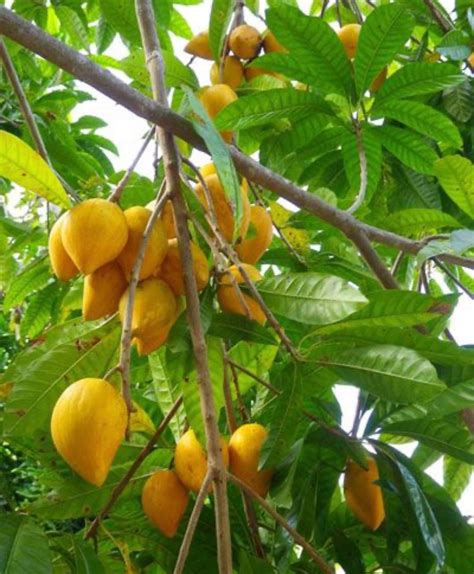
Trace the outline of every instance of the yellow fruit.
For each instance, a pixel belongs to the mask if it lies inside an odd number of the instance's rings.
[[[229,447],[230,469],[233,474],[256,492],[263,498],[267,496],[273,472],[272,469],[268,469],[258,470],[260,455],[262,447],[267,438],[267,431],[261,424],[244,424],[237,429],[233,434],[229,442]]]
[[[187,53],[204,59],[213,60],[213,56],[211,50],[209,42],[209,35],[207,31],[198,34],[191,39],[185,47],[184,50]]]
[[[122,211],[116,204],[102,199],[97,198],[87,200],[71,209],[65,216],[62,226],[61,235],[64,247],[78,269],[85,274],[89,274],[117,257],[127,242],[128,232],[127,222]]]
[[[160,345],[165,341],[169,331],[176,317],[177,309],[177,302],[172,290],[164,281],[154,278],[150,278],[137,285],[132,316],[132,334],[138,347],[138,339],[140,343],[139,351],[152,348],[155,344]],[[128,288],[122,296],[119,306],[120,318],[123,324],[125,320],[129,294]]]
[[[273,229],[272,220],[270,215],[265,208],[259,205],[252,205],[250,208],[250,220],[249,233],[253,233],[253,237],[249,238],[244,238],[241,243],[235,247],[241,261],[250,264],[254,264],[258,261],[268,248],[272,241],[273,233]]]
[[[223,236],[228,242],[232,242],[234,231],[234,217],[232,208],[218,177],[217,174],[212,174],[204,178],[204,179],[212,199],[213,205],[218,227]],[[241,186],[241,198],[243,211],[240,228],[240,236],[246,235],[250,220],[250,204],[248,198],[248,183],[244,180]],[[195,188],[197,197],[207,210],[209,206],[205,191],[201,183],[198,183]]]
[[[142,506],[145,513],[152,523],[166,536],[170,538],[175,536],[189,500],[189,496],[187,491],[179,480],[175,472],[168,470],[161,470],[154,473],[146,482],[143,488],[142,495]]]
[[[125,401],[113,386],[104,379],[92,378],[85,378],[72,383],[60,396],[54,407],[51,420],[51,433],[54,444],[59,453],[72,468],[85,480],[99,487],[104,483],[116,453],[125,435],[128,416]]]
[[[197,439],[194,432],[191,428],[180,438],[176,445],[174,462],[177,475],[183,484],[190,490],[198,493],[206,475],[208,466],[206,453]],[[225,468],[227,469],[229,465],[229,455],[227,442],[221,436],[220,440],[222,457]]]
[[[474,68],[474,53],[473,51],[467,59],[467,63],[468,62],[471,68]],[[438,57],[438,61],[439,59],[440,57]],[[439,54],[437,55],[439,56]]]
[[[352,460],[348,460],[344,481],[344,489],[346,501],[349,507],[359,520],[371,530],[376,530],[384,520],[385,516],[383,498],[381,488],[372,482],[379,480],[378,468],[374,459],[370,458],[367,461],[368,470],[367,471]]]
[[[199,170],[199,171],[203,178],[207,177],[208,175],[217,174],[216,169],[214,163],[210,163],[203,165]]]
[[[347,24],[338,31],[338,35],[342,43],[347,56],[349,59],[353,59],[356,53],[356,49],[361,27],[359,24]]]
[[[270,53],[274,52],[281,53],[288,53],[285,47],[280,44],[276,38],[273,33],[268,30],[264,36],[263,45],[265,53]]]
[[[238,99],[237,95],[232,88],[225,84],[220,83],[206,88],[200,93],[200,100],[209,116],[212,119],[223,109],[228,105]],[[228,131],[224,131],[220,134],[227,143],[232,142],[232,132]]]
[[[220,65],[213,63],[210,72],[210,80],[213,85],[221,83],[221,82],[229,86],[234,90],[241,84],[244,74],[244,70],[242,64],[238,58],[234,56],[227,56],[224,61],[223,76],[221,80],[220,73]]]
[[[177,240],[176,238],[168,241],[168,251],[158,274],[160,278],[164,280],[172,289],[176,296],[184,295],[185,291],[184,286],[183,273]],[[203,291],[209,280],[209,269],[207,259],[204,253],[192,240],[190,244],[193,264],[193,269],[196,280],[198,291]]]
[[[240,58],[245,59],[251,59],[256,56],[262,43],[262,39],[258,31],[254,27],[244,24],[235,28],[231,33],[229,39],[229,47],[234,54]]]
[[[145,356],[158,349],[166,342],[175,320],[158,329],[153,333],[135,337],[132,339],[132,343],[136,345],[139,356]]]
[[[165,229],[166,234],[169,240],[170,239],[177,237],[174,215],[172,204],[169,199],[164,205],[160,215],[160,219]]]
[[[51,265],[54,273],[60,280],[65,281],[69,280],[80,272],[66,251],[63,244],[61,233],[64,220],[66,214],[62,214],[52,227],[50,232],[48,246]]]
[[[101,267],[85,277],[82,307],[82,312],[84,320],[95,320],[115,313],[118,309],[120,300],[122,295],[127,288],[127,282],[122,270],[115,260]]]
[[[127,279],[130,280],[143,237],[144,232],[151,215],[149,209],[139,206],[128,208],[124,213],[128,228],[128,239],[126,244],[117,259]],[[155,223],[149,239],[139,277],[142,280],[150,277],[165,257],[167,249],[167,237],[163,223],[158,219]]]
[[[239,294],[232,278],[239,284],[245,283],[244,279],[236,266],[231,266],[221,277],[219,281],[219,286],[217,290],[217,295],[220,306],[223,311],[227,313],[236,314],[247,316],[246,309],[241,300],[243,298],[250,314],[250,319],[254,320],[262,324],[266,322],[266,317],[261,307],[251,296],[246,294],[242,290]],[[253,282],[258,282],[262,277],[258,270],[251,265],[243,263],[242,266]]]
[[[387,67],[384,67],[382,70],[376,77],[372,82],[370,86],[370,91],[373,93],[377,93],[382,87],[387,77]]]

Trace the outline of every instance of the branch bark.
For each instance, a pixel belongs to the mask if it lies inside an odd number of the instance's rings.
[[[181,193],[180,168],[179,155],[172,132],[157,126],[157,134],[163,157],[166,184],[172,200],[176,223],[180,256],[182,262],[188,318],[200,388],[201,410],[204,421],[209,468],[213,478],[216,506],[216,524],[219,570],[221,574],[232,574],[232,552],[228,508],[226,476],[220,449],[220,440],[216,413],[207,357],[207,350],[201,322],[199,298],[193,269],[186,209]],[[151,82],[154,99],[159,103],[161,109],[169,114],[167,96],[164,79],[163,63],[160,46],[155,26],[155,16],[150,0],[136,0],[135,7]]]
[[[453,29],[451,22],[447,21],[438,9],[432,0],[424,0],[425,4],[442,30],[446,33]]]
[[[80,80],[93,87],[136,115],[156,124],[184,140],[200,151],[208,152],[204,143],[194,130],[191,123],[167,108],[152,101],[85,57],[18,16],[8,9],[0,5],[0,33],[8,37],[67,71]],[[243,176],[293,203],[296,206],[311,213],[337,228],[347,235],[347,231],[356,228],[364,231],[368,239],[412,254],[417,254],[425,245],[425,241],[421,240],[416,241],[358,221],[352,216],[328,204],[315,195],[301,189],[239,151],[230,145],[230,152],[237,169]],[[445,253],[437,257],[441,260],[474,269],[474,258],[463,257]]]

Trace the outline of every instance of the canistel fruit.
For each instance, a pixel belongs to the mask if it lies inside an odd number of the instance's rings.
[[[180,481],[175,472],[170,470],[159,470],[154,473],[146,482],[143,488],[142,495],[142,506],[145,513],[152,523],[166,536],[170,538],[175,536],[189,500],[188,492]]]
[[[256,492],[263,498],[267,496],[273,472],[272,469],[266,469],[258,470],[260,455],[262,447],[267,438],[268,433],[262,425],[253,423],[240,426],[233,434],[229,442],[229,449],[230,469],[233,474]]]
[[[340,29],[337,34],[342,43],[347,56],[351,60],[355,57],[357,44],[361,28],[360,24],[347,24]]]
[[[271,52],[280,53],[288,53],[285,47],[280,44],[276,38],[273,33],[268,30],[265,35],[263,42],[263,46],[265,53],[273,53]]]
[[[97,198],[87,200],[79,204],[67,212],[62,225],[61,234],[62,241],[66,251],[78,269],[85,274],[89,274],[117,257],[127,242],[128,234],[127,223],[123,212],[117,205],[103,199]]]
[[[215,85],[221,83],[221,82],[227,85],[234,90],[238,88],[244,77],[244,69],[240,60],[240,59],[235,56],[226,56],[224,63],[222,74],[222,79],[220,76],[220,65],[213,63],[210,72],[210,79],[212,84]]]
[[[54,224],[51,229],[49,237],[48,247],[51,264],[54,273],[61,281],[68,281],[79,273],[78,269],[64,247],[61,234],[62,234],[62,227],[66,214],[62,214]]]
[[[239,25],[231,33],[229,39],[229,47],[234,54],[240,58],[245,59],[251,59],[256,56],[260,47],[262,40],[258,30],[251,26],[246,24]]]
[[[217,295],[220,307],[224,312],[246,316],[248,311],[250,315],[249,319],[254,320],[263,325],[266,321],[266,317],[260,305],[249,295],[243,292],[238,293],[237,286],[233,283],[241,284],[246,282],[236,266],[230,266],[227,270],[219,279],[219,286],[217,291]],[[247,273],[250,279],[255,283],[262,279],[260,272],[251,265],[243,263],[242,267]],[[241,300],[245,301],[245,306]]]
[[[69,386],[60,396],[54,407],[51,420],[51,434],[56,449],[68,464],[85,480],[99,487],[104,483],[116,453],[125,435],[128,417],[125,401],[115,388],[104,379],[86,378],[77,381]]]
[[[237,254],[242,262],[254,264],[258,261],[268,248],[272,241],[273,233],[273,226],[271,217],[264,207],[257,205],[252,205],[250,209],[250,225],[247,234],[253,234],[253,236],[248,238],[244,238],[236,247]]]
[[[191,39],[185,47],[184,50],[187,53],[208,60],[212,60],[213,58],[209,42],[209,35],[207,31],[205,31],[198,34]]]
[[[349,507],[359,520],[371,530],[376,530],[384,520],[385,516],[384,506],[382,492],[380,486],[373,483],[379,479],[378,467],[377,469],[376,461],[371,457],[367,461],[368,471],[350,459],[347,464],[344,481],[344,489],[346,501]]]
[[[202,90],[199,97],[206,111],[211,119],[217,116],[218,113],[227,106],[238,99],[237,95],[231,87],[224,83],[219,83]],[[229,143],[232,141],[233,133],[229,131],[222,131],[221,135],[225,141]]]
[[[118,309],[120,300],[124,292],[127,288],[127,283],[123,271],[115,260],[101,267],[85,277],[82,307],[82,312],[84,320],[96,320],[114,314]]]
[[[185,291],[183,276],[183,270],[178,246],[176,238],[168,241],[169,245],[167,254],[161,265],[158,275],[162,279],[171,287],[176,296],[184,295]],[[193,269],[198,291],[203,291],[209,280],[209,269],[207,259],[205,255],[198,245],[191,241],[190,245]]]
[[[198,493],[206,475],[208,466],[207,461],[207,457],[193,430],[190,429],[179,439],[176,445],[174,462],[176,472],[181,482],[190,490]],[[221,437],[220,439],[221,451],[224,467],[227,469],[229,465],[228,443]]]

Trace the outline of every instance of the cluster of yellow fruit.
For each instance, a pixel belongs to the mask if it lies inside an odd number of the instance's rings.
[[[371,530],[376,530],[384,520],[385,514],[382,491],[379,485],[374,483],[380,479],[376,461],[372,458],[367,458],[367,470],[360,466],[352,460],[348,461],[345,473],[344,482],[344,490],[346,502],[348,506],[358,519]]]
[[[266,53],[277,52],[286,52],[285,48],[278,42],[273,34],[268,29],[262,36],[256,28],[247,24],[243,24],[233,29],[228,38],[228,47],[233,55],[226,55],[221,65],[214,62],[210,70],[210,80],[212,85],[202,89],[200,93],[200,99],[209,116],[213,118],[229,104],[238,99],[235,91],[242,83],[244,79],[248,81],[263,74],[279,76],[273,72],[257,67],[252,67],[248,65],[258,54],[262,46]],[[209,32],[202,32],[191,39],[185,48],[186,53],[205,59],[213,60],[212,54],[209,43]],[[232,138],[232,132],[222,132],[221,134],[225,141],[230,142]]]
[[[115,204],[102,199],[89,199],[76,206],[58,219],[52,228],[49,239],[49,252],[54,273],[65,282],[81,272],[85,274],[82,312],[85,320],[95,320],[113,314],[119,309],[122,322],[125,318],[128,299],[128,286],[146,226],[151,216],[151,205],[146,207],[136,206],[123,211]],[[145,355],[160,347],[166,340],[180,310],[180,298],[184,293],[184,283],[172,205],[169,200],[165,205],[161,216],[154,224],[145,253],[135,296],[132,318],[132,337],[139,353]],[[255,281],[262,279],[259,271],[253,266],[267,249],[272,239],[272,218],[262,206],[249,204],[247,183],[244,179],[241,188],[243,211],[238,244],[236,249],[250,277]],[[266,320],[262,310],[250,296],[238,293],[234,282],[242,283],[243,279],[236,266],[231,266],[219,280],[218,301],[225,312],[247,315],[242,299],[246,300],[252,319],[262,323]],[[213,164],[202,167],[203,178],[211,195],[218,228],[225,239],[231,243],[234,235],[234,219],[232,209]],[[192,241],[191,252],[198,291],[204,289],[209,280],[209,264],[206,256],[199,246]],[[205,192],[200,183],[194,191],[205,208],[209,209]],[[253,232],[246,238],[250,225]]]

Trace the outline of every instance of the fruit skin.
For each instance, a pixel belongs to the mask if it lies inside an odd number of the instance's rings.
[[[221,184],[217,174],[212,174],[204,178],[204,179],[212,199],[218,227],[225,239],[229,242],[233,242],[234,228],[234,217],[230,203]],[[243,211],[240,228],[240,236],[244,236],[247,232],[250,221],[250,204],[248,198],[248,185],[244,179],[241,186],[241,198]],[[204,187],[199,182],[194,189],[198,198],[205,208],[208,208],[208,203]]]
[[[280,44],[276,38],[273,33],[267,30],[263,40],[263,46],[265,53],[273,53],[271,52],[280,53],[288,53],[285,47]]]
[[[64,247],[61,234],[62,234],[62,227],[66,214],[64,212],[53,225],[50,232],[48,244],[49,255],[54,274],[62,281],[68,281],[79,273],[78,269]]]
[[[142,495],[142,506],[145,513],[149,519],[163,534],[169,538],[173,538],[175,536],[189,500],[189,495],[174,471],[166,470],[159,470],[154,473],[146,482],[143,488]]]
[[[272,241],[273,235],[273,226],[271,217],[265,208],[259,205],[252,205],[250,208],[250,229],[255,235],[250,238],[244,238],[236,247],[237,254],[242,262],[254,264],[258,261],[268,248]]]
[[[211,120],[223,109],[228,105],[238,99],[237,95],[232,88],[225,84],[219,83],[204,89],[200,94],[200,99]],[[230,143],[232,140],[233,133],[230,131],[225,131],[221,132],[221,135],[226,142]]]
[[[82,306],[82,312],[84,320],[95,320],[113,314],[118,310],[120,299],[127,286],[127,282],[122,270],[116,261],[112,261],[93,272],[85,277]]]
[[[209,60],[213,60],[213,56],[211,50],[209,42],[209,35],[207,31],[205,31],[198,34],[191,39],[185,47],[184,50],[186,53],[205,59]]]
[[[173,239],[168,241],[168,251],[166,256],[161,265],[158,275],[162,279],[171,287],[176,296],[184,295],[185,291],[184,285],[183,274],[177,239]],[[207,259],[205,255],[198,245],[191,241],[190,244],[194,273],[198,291],[203,291],[209,280],[209,269]]]
[[[471,68],[474,68],[474,50],[467,59],[468,62]]]
[[[176,472],[181,482],[190,490],[198,493],[206,475],[208,466],[206,453],[197,439],[193,430],[189,429],[178,441],[176,445],[174,462]],[[229,466],[229,459],[228,446],[226,440],[222,437],[220,437],[221,452],[224,466],[227,470]]]
[[[207,177],[208,175],[217,174],[216,169],[214,163],[207,163],[209,164],[204,164],[199,170],[199,171],[203,178]]]
[[[387,77],[387,67],[384,67],[382,70],[375,78],[372,82],[370,86],[370,91],[373,93],[377,93],[382,87]]]
[[[342,43],[348,59],[353,59],[356,53],[357,44],[361,28],[360,24],[347,24],[340,29],[337,33]]]
[[[252,26],[245,24],[236,27],[231,33],[229,39],[229,48],[237,57],[244,59],[251,59],[256,56],[262,43],[262,39],[258,31]]]
[[[177,312],[177,301],[172,290],[164,281],[154,278],[150,278],[137,284],[132,317],[132,336],[140,354],[147,354],[165,342],[169,332],[176,318]],[[128,288],[122,295],[119,306],[120,319],[124,324],[129,293]]]
[[[62,241],[66,251],[78,269],[85,274],[89,274],[117,257],[127,242],[128,234],[127,223],[123,212],[116,204],[99,198],[86,200],[71,209],[65,216],[61,232]]]
[[[54,444],[59,453],[72,468],[85,480],[99,487],[104,483],[116,453],[125,435],[128,417],[125,401],[113,386],[104,379],[92,378],[85,378],[72,383],[60,396],[54,407],[51,420],[51,433]]]
[[[241,301],[241,298],[231,277],[232,275],[238,284],[246,283],[236,266],[232,266],[219,278],[219,285],[217,291],[217,296],[220,307],[224,312],[246,316],[246,310]],[[250,296],[241,291],[241,295],[245,302],[250,313],[250,318],[263,325],[266,321],[266,317],[260,305]],[[253,282],[258,282],[262,277],[259,271],[251,265],[243,263],[242,266]]]
[[[268,433],[264,427],[259,424],[252,423],[240,426],[233,434],[229,442],[229,448],[230,468],[231,472],[261,496],[265,498],[268,492],[273,473],[273,469],[268,469],[258,470],[261,449],[267,438]]]
[[[128,239],[126,244],[117,259],[127,279],[130,280],[133,269],[140,247],[144,232],[151,215],[150,210],[144,207],[138,206],[127,209],[124,213],[127,222],[128,232]],[[142,280],[150,277],[164,258],[168,248],[166,231],[162,222],[158,219],[155,223],[148,241],[142,266],[140,272],[139,279]]]
[[[161,212],[160,219],[164,227],[166,235],[170,239],[177,237],[177,233],[176,228],[172,204],[169,199],[164,205]]]
[[[241,84],[244,76],[244,69],[239,59],[235,56],[226,56],[224,62],[222,82],[235,90]],[[213,62],[210,72],[210,80],[213,85],[221,83],[219,64]]]
[[[352,460],[348,460],[344,480],[344,489],[346,501],[349,507],[359,520],[371,530],[376,530],[384,520],[385,516],[384,505],[381,487],[372,483],[380,478],[376,462],[373,458],[368,458],[367,461],[368,470],[367,471]]]

